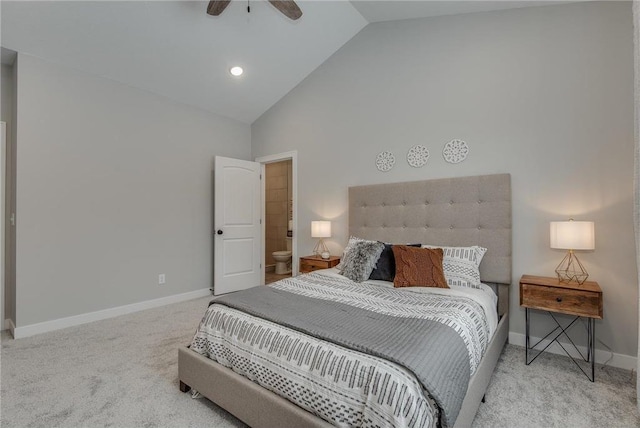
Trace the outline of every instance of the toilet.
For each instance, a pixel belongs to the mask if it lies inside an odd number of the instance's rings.
[[[287,274],[291,273],[291,261],[292,257],[291,244],[292,237],[286,237],[287,243],[287,250],[273,252],[272,255],[276,262],[275,269],[275,274]]]

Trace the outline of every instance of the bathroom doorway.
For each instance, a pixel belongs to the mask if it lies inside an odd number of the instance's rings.
[[[295,259],[295,220],[294,216],[295,210],[295,153],[289,153],[255,160],[263,164],[263,175],[264,191],[263,196],[264,214],[263,219],[264,241],[264,283],[268,284],[297,274]]]

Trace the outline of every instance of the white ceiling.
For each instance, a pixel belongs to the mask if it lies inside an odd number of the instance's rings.
[[[1,5],[1,45],[5,48],[31,55],[143,89],[250,124],[286,94],[370,22],[482,11],[527,6],[544,2],[514,1],[361,1],[298,0],[304,15],[297,21],[290,21],[264,0],[251,0],[251,13],[246,11],[247,1],[234,0],[218,18],[206,14],[207,2],[195,1],[3,1]],[[232,65],[243,65],[246,73],[240,78],[234,78],[227,72]]]
[[[377,22],[419,18],[468,13],[481,12],[564,3],[568,2],[555,0],[545,1],[508,1],[504,0],[494,1],[482,1],[478,0],[470,1],[455,0],[451,1],[441,1],[397,0],[391,1],[371,0],[351,0],[354,6],[369,23]]]

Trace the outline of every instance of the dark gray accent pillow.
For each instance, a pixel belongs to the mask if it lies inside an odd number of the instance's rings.
[[[361,241],[355,243],[343,260],[342,268],[340,274],[356,282],[361,282],[368,279],[385,246],[383,243],[374,241]]]
[[[395,258],[392,249],[393,245],[384,243],[384,248],[369,278],[372,280],[379,280],[393,282],[395,277],[396,267]],[[420,247],[422,244],[408,244],[408,246],[415,247]]]

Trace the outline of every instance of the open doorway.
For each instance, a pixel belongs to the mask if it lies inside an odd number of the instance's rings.
[[[263,267],[264,283],[268,284],[297,274],[297,265],[295,231],[295,206],[295,182],[296,178],[295,157],[295,151],[283,154],[255,159],[262,164],[263,202]]]
[[[292,266],[293,207],[292,190],[292,161],[290,159],[266,164],[264,180],[265,186],[265,252],[264,256],[265,276],[265,283],[271,283],[291,276]]]

